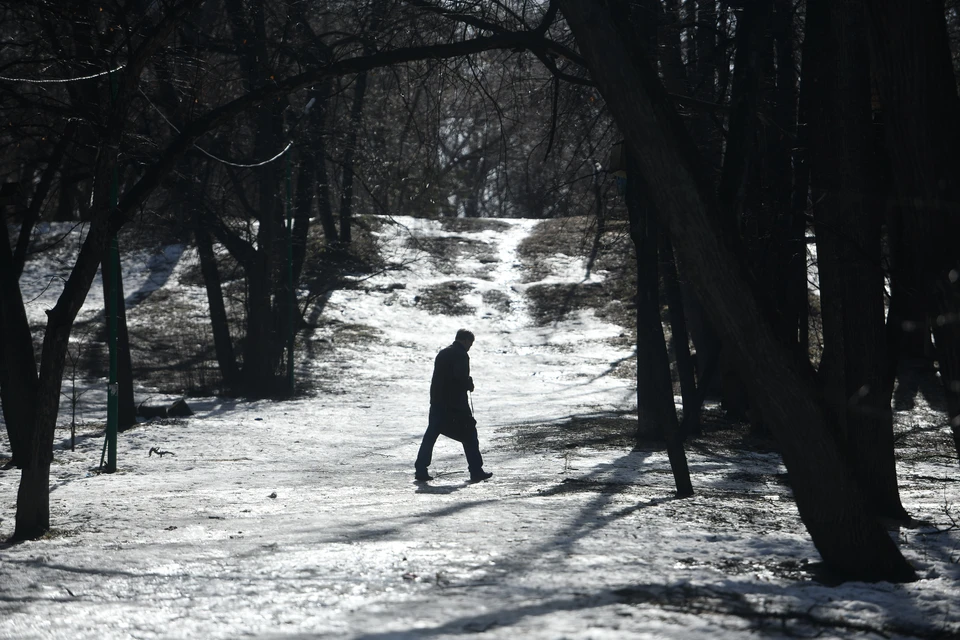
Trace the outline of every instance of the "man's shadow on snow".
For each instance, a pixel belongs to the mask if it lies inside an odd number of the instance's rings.
[[[433,485],[428,482],[420,481],[414,481],[415,489],[415,493],[420,494],[427,494],[448,495],[460,490],[469,485],[469,483],[465,482],[454,485],[449,484],[437,485]]]

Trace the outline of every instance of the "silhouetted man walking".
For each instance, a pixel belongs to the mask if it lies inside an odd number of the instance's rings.
[[[483,470],[476,426],[466,394],[475,390],[471,376],[468,352],[475,340],[474,333],[462,328],[456,334],[454,343],[440,351],[436,357],[430,391],[430,406],[428,426],[422,440],[415,466],[416,472],[415,477],[419,482],[433,479],[426,470],[431,463],[434,445],[441,434],[462,442],[472,482],[489,479],[493,474]]]

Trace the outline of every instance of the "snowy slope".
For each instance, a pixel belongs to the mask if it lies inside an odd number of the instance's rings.
[[[408,265],[405,272],[386,272],[331,296],[318,329],[303,338],[323,345],[323,357],[298,363],[301,379],[318,381],[317,392],[290,402],[192,401],[195,417],[145,423],[121,436],[118,474],[97,475],[103,432],[92,423],[81,432],[77,451],[57,450],[51,499],[55,532],[44,540],[0,547],[0,638],[451,638],[475,634],[488,638],[717,638],[806,636],[865,638],[896,637],[955,637],[959,632],[960,534],[945,509],[960,509],[955,461],[918,457],[900,465],[905,507],[929,525],[893,532],[922,579],[909,585],[851,583],[831,588],[809,579],[817,556],[777,475],[785,471],[775,454],[757,452],[735,457],[727,450],[695,444],[688,453],[696,497],[676,501],[665,453],[624,448],[533,446],[527,435],[573,428],[577,420],[615,420],[635,407],[633,381],[610,374],[631,352],[615,345],[622,330],[581,311],[558,323],[538,327],[528,315],[516,248],[536,223],[520,219],[478,230],[445,230],[438,222],[405,218],[380,229],[391,261]],[[454,441],[438,442],[431,484],[413,483],[413,462],[426,420],[431,360],[462,325],[478,334],[471,353],[481,446],[492,481],[469,485],[462,453]],[[453,279],[469,285],[469,316],[440,316],[424,309],[424,293]],[[151,281],[162,260],[134,277],[195,301],[203,298],[175,278],[192,252],[172,249],[170,275]],[[438,238],[488,250],[464,252],[454,276],[444,271],[416,244]],[[12,534],[17,473],[0,472],[0,537]],[[584,280],[583,262],[559,255],[552,260],[551,283]],[[102,416],[102,393],[84,395],[87,420]],[[365,328],[365,340],[348,340],[346,328]],[[147,455],[152,446],[171,454]]]

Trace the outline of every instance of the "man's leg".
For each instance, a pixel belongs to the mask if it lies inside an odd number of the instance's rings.
[[[428,426],[424,434],[420,447],[415,465],[415,469],[418,476],[427,476],[427,469],[430,465],[432,461],[432,452],[436,442],[440,434],[439,427],[439,423],[432,407],[431,408],[429,418]]]
[[[476,427],[465,428],[464,438],[462,442],[465,455],[468,463],[468,468],[472,478],[483,474],[483,460],[479,448],[478,434]]]

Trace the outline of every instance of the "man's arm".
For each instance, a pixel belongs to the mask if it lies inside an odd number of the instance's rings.
[[[474,385],[470,373],[469,357],[466,353],[458,354],[453,364],[453,376],[455,388],[470,391],[474,391]]]

